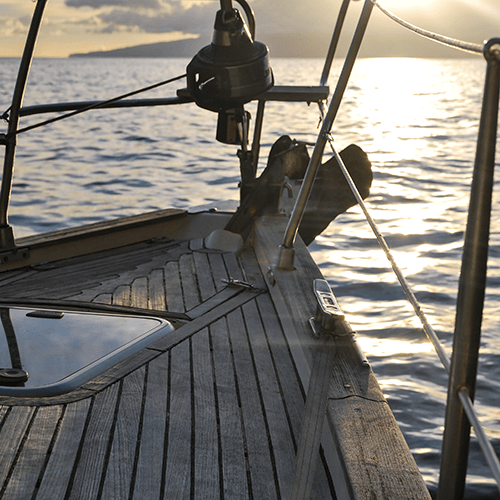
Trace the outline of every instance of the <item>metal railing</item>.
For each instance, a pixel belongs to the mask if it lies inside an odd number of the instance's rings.
[[[18,127],[21,108],[29,72],[37,39],[47,0],[39,0],[35,8],[27,38],[15,87],[8,124],[8,132],[5,138],[5,147],[6,147],[2,180],[0,191],[0,249],[10,249],[15,247],[14,237],[12,229],[8,222],[8,209],[13,177],[14,162],[17,138],[15,133]]]
[[[491,206],[498,114],[500,82],[500,38],[490,40],[485,44],[484,53],[487,63],[487,69],[471,192],[468,218],[459,286],[451,368],[450,373],[438,495],[439,500],[461,498],[464,492],[471,423],[480,424],[476,419],[468,418],[463,403],[465,399],[468,410],[472,415],[481,331],[481,324],[486,283]],[[494,452],[489,460],[493,473],[500,488],[500,464]],[[480,438],[481,448],[487,457],[490,449]],[[477,436],[483,435],[475,426]]]
[[[458,499],[464,497],[471,424],[484,455],[500,490],[500,462],[480,423],[473,405],[479,350],[483,306],[485,292],[489,234],[500,86],[500,38],[494,38],[482,46],[453,39],[423,30],[404,21],[388,11],[374,0],[365,0],[363,8],[335,91],[328,110],[321,108],[323,123],[299,195],[288,224],[280,250],[278,268],[293,269],[294,252],[293,245],[327,142],[329,142],[334,156],[389,261],[405,293],[421,322],[425,333],[433,345],[449,376],[448,395],[438,491],[438,500]],[[364,202],[340,157],[335,150],[330,133],[374,5],[396,22],[419,35],[460,50],[483,54],[487,62],[487,70],[473,178],[458,297],[453,349],[451,362],[394,259],[386,242],[368,211]],[[321,80],[322,85],[326,82],[350,0],[343,0]]]

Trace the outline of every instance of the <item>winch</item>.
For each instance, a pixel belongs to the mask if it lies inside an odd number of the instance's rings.
[[[220,0],[221,8],[216,15],[212,43],[199,51],[187,67],[187,80],[188,88],[198,106],[219,113],[217,132],[217,140],[231,144],[241,144],[248,125],[249,116],[243,109],[243,105],[273,87],[274,81],[268,58],[268,48],[262,43],[255,41],[254,18],[252,10],[244,0],[237,0],[244,10],[252,29],[250,30],[238,10],[233,8],[231,0]]]

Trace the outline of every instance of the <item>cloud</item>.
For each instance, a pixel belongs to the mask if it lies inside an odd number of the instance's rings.
[[[66,6],[73,7],[90,7],[96,9],[103,7],[110,6],[128,7],[131,8],[141,8],[160,9],[161,7],[159,0],[139,0],[141,1],[133,0],[65,0]]]
[[[98,21],[99,33],[133,32],[157,34],[162,33],[179,32],[205,35],[209,36],[213,28],[215,13],[220,7],[218,0],[64,0],[66,6],[75,7],[89,7],[94,9],[94,15]],[[449,36],[479,43],[483,38],[491,36],[497,32],[500,11],[496,5],[499,0],[453,0],[440,0],[433,3],[434,7],[429,9],[402,4],[394,11],[409,22],[428,30]],[[251,4],[256,16],[257,39],[274,34],[312,33],[321,34],[331,33],[338,13],[339,6],[330,0],[315,0],[315,9],[310,8],[310,3],[299,0],[252,0]],[[397,38],[404,29],[388,20],[375,8],[368,31],[368,38],[375,38],[393,36]],[[363,4],[358,1],[350,8],[345,30],[346,36],[354,26]],[[235,0],[234,5],[241,10],[239,6]],[[318,17],[317,12],[323,13]]]
[[[27,31],[27,24],[25,24],[19,19],[0,17],[0,35],[3,36],[19,35],[20,34],[25,35]]]
[[[98,16],[101,21],[109,26],[104,30],[107,32],[112,32],[110,26],[124,28],[132,31],[139,30],[146,33],[165,33],[176,31],[187,33],[196,33],[211,32],[213,26],[213,22],[215,9],[212,3],[201,8],[197,7],[185,8],[180,5],[174,7],[170,6],[162,12],[151,15],[123,9],[116,9]]]

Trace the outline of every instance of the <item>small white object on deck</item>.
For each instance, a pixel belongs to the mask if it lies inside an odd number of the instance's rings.
[[[239,254],[243,248],[243,239],[241,235],[225,230],[221,229],[217,229],[212,232],[205,240],[205,247],[209,249],[225,251],[234,253]]]

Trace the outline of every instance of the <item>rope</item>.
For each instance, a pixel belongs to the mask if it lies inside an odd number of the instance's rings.
[[[185,74],[160,82],[125,94],[103,101],[101,101],[72,112],[23,128],[19,129],[12,135],[16,135],[61,120],[68,118],[92,109],[96,109],[103,106],[138,94],[144,92],[163,86],[186,77],[186,74]]]
[[[413,32],[423,37],[450,47],[458,49],[466,52],[470,52],[479,54],[483,54],[483,46],[481,45],[462,41],[437,34],[427,30],[422,29],[409,23],[398,17],[386,9],[375,0],[370,0],[374,5],[378,7],[381,12],[400,25]]]

